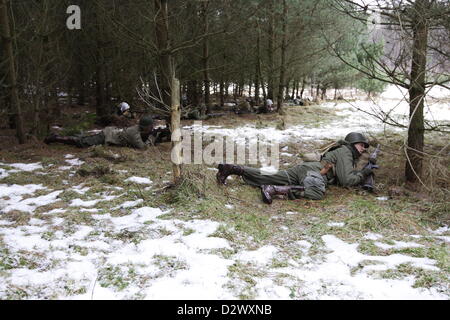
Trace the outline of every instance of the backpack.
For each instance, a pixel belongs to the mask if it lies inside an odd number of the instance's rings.
[[[308,162],[317,162],[321,161],[324,155],[328,152],[336,149],[340,147],[345,144],[345,141],[340,140],[331,143],[313,151],[313,152],[303,154],[302,157],[303,161]]]

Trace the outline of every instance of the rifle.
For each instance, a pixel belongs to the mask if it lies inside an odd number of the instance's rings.
[[[171,133],[169,128],[168,127],[160,128],[162,127],[154,129],[153,130],[151,134],[152,135],[155,137],[155,143],[161,143],[165,137],[167,141],[170,141]]]
[[[380,167],[374,163],[376,163],[376,159],[380,150],[380,144],[378,144],[376,148],[372,154],[370,155],[368,163],[366,164],[364,168],[374,169],[378,169]],[[363,189],[364,189],[370,192],[373,192],[374,186],[374,175],[372,172],[366,179],[362,185]]]

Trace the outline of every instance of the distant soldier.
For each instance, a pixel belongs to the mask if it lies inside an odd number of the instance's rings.
[[[103,129],[100,133],[92,135],[65,136],[51,135],[44,140],[45,144],[57,143],[61,143],[70,145],[74,145],[81,148],[104,144],[109,145],[113,145],[136,148],[139,149],[145,149],[148,144],[154,144],[155,138],[152,134],[154,130],[152,117],[148,115],[144,115],[139,121],[140,124],[125,128],[119,128],[111,126]]]
[[[129,104],[126,102],[122,102],[117,105],[115,114],[118,116],[123,116],[128,118],[132,118],[133,117],[131,112]]]
[[[135,125],[136,121],[134,116],[131,111],[129,104],[125,102],[120,102],[122,103],[117,104],[110,114],[103,115],[102,117],[97,118],[96,123],[103,126],[114,126],[122,128],[129,127]]]
[[[274,103],[273,103],[272,99],[268,98],[266,101],[266,104],[268,112],[272,112],[274,107]]]
[[[360,185],[368,176],[372,174],[372,170],[366,168],[360,171],[355,170],[358,159],[366,150],[369,146],[368,139],[360,133],[351,132],[342,140],[338,141],[337,145],[329,150],[322,156],[320,161],[306,162],[288,169],[279,171],[274,174],[263,174],[260,169],[243,166],[228,164],[220,164],[218,167],[219,170],[216,177],[219,184],[224,184],[229,175],[237,175],[243,177],[244,182],[253,186],[260,186],[264,203],[270,204],[274,195],[287,195],[290,199],[301,198],[319,200],[324,197],[327,184],[337,184],[345,187]]]
[[[238,104],[235,108],[235,113],[237,114],[241,114],[252,113],[252,108],[250,102],[246,99]]]

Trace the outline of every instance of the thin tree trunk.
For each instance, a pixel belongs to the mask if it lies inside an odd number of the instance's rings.
[[[199,88],[198,81],[196,80],[192,80],[188,81],[187,95],[189,103],[195,106],[198,106],[200,102],[199,91],[198,86]]]
[[[225,96],[224,98],[225,92],[224,94],[225,85],[223,80],[221,80],[219,86],[220,106],[223,107],[224,105],[224,104]]]
[[[105,87],[106,83],[105,78],[105,68],[104,45],[104,39],[103,24],[100,19],[101,13],[100,3],[96,1],[96,11],[97,33],[96,64],[96,78],[95,76],[96,84],[96,113],[97,117],[102,118],[107,115],[106,106],[106,98]]]
[[[306,84],[305,77],[303,77],[302,80],[302,85],[300,93],[300,99],[303,99],[303,96]]]
[[[170,80],[172,75],[172,66],[171,55],[169,51],[169,37],[168,14],[168,0],[154,0],[155,6],[155,12],[157,12],[155,29],[156,35],[157,45],[159,53],[160,86],[161,94],[166,108],[171,106],[171,93],[170,88],[171,84]]]
[[[277,110],[279,114],[284,114],[283,107],[284,93],[286,77],[285,75],[286,71],[286,64],[287,30],[287,5],[286,0],[282,0],[283,6],[282,29],[281,59],[280,70],[279,86],[277,104]]]
[[[428,30],[427,24],[425,19],[421,14],[429,6],[429,1],[425,0],[417,0],[414,5],[417,20],[413,28],[413,53],[410,77],[410,86],[409,90],[410,106],[410,122],[408,130],[408,139],[407,158],[405,170],[405,176],[407,181],[413,183],[418,181],[422,174],[423,164],[423,158],[422,154],[424,145],[424,118],[423,114],[425,91],[426,59],[427,52]]]
[[[261,52],[260,43],[261,39],[260,30],[259,24],[257,24],[257,32],[256,53],[257,55],[256,60],[256,66],[255,87],[255,94],[254,96],[256,105],[259,105],[260,101],[259,90],[260,92],[260,85],[261,83],[263,87],[263,84],[261,78]]]
[[[275,28],[274,4],[274,0],[270,0],[269,5],[269,20],[268,43],[268,82],[267,97],[273,100],[274,96],[274,75],[273,77],[274,69],[274,56]]]
[[[203,66],[204,88],[204,102],[209,114],[210,108],[210,91],[209,68],[209,42],[207,37],[204,37],[203,42]],[[206,36],[209,30],[209,26],[207,10],[208,10],[209,0],[202,2],[202,9],[203,27],[203,31]]]
[[[23,124],[22,113],[18,92],[17,83],[17,76],[15,66],[15,59],[13,50],[9,20],[7,7],[6,0],[0,0],[0,21],[3,45],[5,53],[4,56],[8,61],[8,84],[10,88],[10,93],[11,111],[15,119],[16,133],[18,139],[20,144],[24,144],[26,142],[26,138]]]
[[[180,117],[181,117],[180,104],[180,91],[179,80],[175,78],[175,75],[172,75],[172,79],[171,106],[171,127],[172,137],[171,141],[172,151],[172,161],[173,177],[174,183],[177,183],[181,177],[181,166],[182,162],[181,149],[182,142],[181,138]]]
[[[298,94],[298,80],[295,80],[294,78],[292,85],[292,90],[291,99],[297,98],[296,97],[297,92]]]
[[[155,29],[156,33],[157,45],[159,53],[159,60],[161,84],[163,99],[165,106],[170,108],[170,127],[172,134],[172,149],[173,175],[173,179],[175,183],[179,181],[181,177],[181,140],[180,119],[181,115],[180,106],[180,87],[179,80],[175,78],[175,69],[173,64],[169,41],[168,1],[169,0],[154,0],[156,16],[156,25]]]

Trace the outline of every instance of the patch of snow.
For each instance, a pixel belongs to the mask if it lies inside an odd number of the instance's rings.
[[[153,183],[150,179],[141,177],[130,177],[125,180],[125,182],[132,182],[140,184],[151,184]]]
[[[9,166],[21,170],[19,171],[24,171],[29,172],[43,168],[41,164],[39,163],[31,163],[27,164],[23,163],[14,163],[12,164],[6,164]]]
[[[326,226],[333,227],[344,227],[345,225],[345,223],[341,222],[330,222],[326,224],[328,225]]]
[[[11,198],[10,200],[4,201],[5,205],[1,210],[6,213],[15,210],[32,213],[36,208],[50,204],[56,201],[57,197],[63,191],[61,190],[59,191],[55,191],[46,195],[41,196],[34,198],[28,198],[23,200],[16,197]]]
[[[141,199],[137,199],[139,200],[131,201],[127,201],[116,207],[112,208],[112,210],[116,210],[122,208],[129,208],[134,207],[140,204],[145,200]]]
[[[246,262],[254,262],[260,264],[264,264],[262,265],[269,263],[274,257],[278,250],[277,248],[271,245],[268,245],[252,251],[243,251],[235,255],[235,259],[240,260]]]
[[[370,233],[367,233],[364,237],[364,239],[371,240],[378,240],[383,238],[383,236],[382,235],[369,232]]]
[[[76,158],[74,159],[64,160],[68,163],[73,166],[79,166],[85,163],[85,162],[80,160]]]
[[[70,202],[69,206],[74,207],[91,207],[95,205],[102,200],[99,199],[95,200],[87,200],[87,201],[80,199],[74,199]]]
[[[424,247],[423,245],[415,243],[409,242],[397,241],[393,240],[394,244],[392,245],[380,242],[374,242],[375,245],[380,248],[386,250],[390,249],[394,249],[411,248]]]
[[[450,228],[448,226],[445,226],[441,227],[435,230],[431,230],[429,229],[430,232],[434,234],[440,235],[447,232],[450,232]]]

